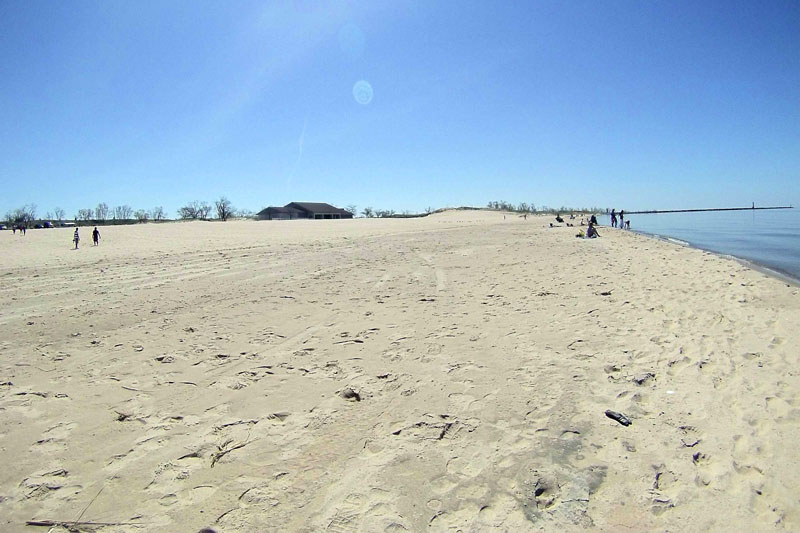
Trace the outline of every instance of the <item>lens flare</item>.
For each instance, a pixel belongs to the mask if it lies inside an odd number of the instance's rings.
[[[370,103],[373,97],[373,89],[369,82],[364,80],[360,80],[355,83],[352,91],[356,102],[362,105],[366,105]]]

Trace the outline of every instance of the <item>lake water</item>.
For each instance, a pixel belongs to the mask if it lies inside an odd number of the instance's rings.
[[[662,237],[677,239],[697,248],[728,255],[754,262],[800,281],[800,208],[782,210],[702,212],[698,213],[676,213],[632,215],[625,218],[631,220],[631,230]],[[601,224],[610,224],[610,216],[597,217]]]

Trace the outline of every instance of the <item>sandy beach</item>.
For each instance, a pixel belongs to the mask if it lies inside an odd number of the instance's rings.
[[[49,531],[50,527],[26,526],[26,521],[93,522],[101,532],[196,531],[206,526],[220,532],[564,531],[588,528],[611,531],[800,530],[800,406],[797,349],[800,339],[800,289],[726,258],[623,231],[600,228],[601,239],[575,239],[576,227],[549,228],[550,219],[482,211],[449,211],[424,218],[272,222],[200,222],[101,227],[101,246],[91,247],[91,228],[83,228],[80,250],[71,250],[72,229],[33,230],[23,237],[0,231],[0,531]],[[632,422],[628,427],[606,416],[606,409],[625,414]]]

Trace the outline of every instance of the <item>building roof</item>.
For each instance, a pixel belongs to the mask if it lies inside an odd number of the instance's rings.
[[[257,214],[276,213],[297,213],[302,212],[301,210],[293,207],[267,207]]]
[[[270,206],[257,213],[258,216],[271,216],[277,214],[284,214],[295,215],[302,214],[303,216],[296,218],[302,218],[306,216],[317,215],[338,215],[342,218],[351,218],[354,214],[346,210],[338,208],[326,203],[296,202],[292,202],[283,207],[276,207]]]
[[[338,208],[326,203],[296,202],[291,202],[284,207],[289,208],[296,208],[304,211],[322,214],[342,214],[346,213],[350,214],[348,211]]]

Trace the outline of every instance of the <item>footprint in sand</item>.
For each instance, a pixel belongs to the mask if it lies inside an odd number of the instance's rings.
[[[328,522],[324,531],[334,533],[343,533],[358,530],[358,526],[360,521],[360,515],[364,510],[366,499],[362,494],[349,494],[335,511],[334,515]]]
[[[480,508],[475,524],[478,529],[486,529],[497,530],[499,529],[520,531],[526,529],[530,523],[527,518],[519,502],[513,497],[506,493],[499,492],[494,494],[484,506]]]
[[[34,448],[41,453],[51,454],[58,451],[62,451],[66,449],[66,442],[71,432],[77,427],[77,423],[59,423],[44,432],[41,438],[34,443]]]
[[[70,491],[80,490],[82,487],[69,481],[69,472],[63,468],[56,468],[37,472],[26,478],[20,483],[20,489],[22,493],[22,498],[27,499],[41,500],[47,498],[52,494],[59,490]]]
[[[650,490],[651,502],[651,512],[657,516],[675,507],[675,501],[680,491],[682,486],[676,473],[666,468],[662,463],[661,465],[654,465],[655,472],[653,484],[653,488]]]
[[[692,360],[688,356],[684,356],[679,358],[671,360],[667,364],[667,374],[670,376],[675,376],[679,374],[688,367],[692,365]]]
[[[468,394],[458,393],[452,393],[447,396],[449,400],[456,411],[478,410],[481,408],[481,404],[480,400]]]
[[[769,347],[772,348],[778,347],[784,344],[784,338],[779,336],[775,336],[770,342]]]

